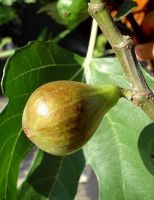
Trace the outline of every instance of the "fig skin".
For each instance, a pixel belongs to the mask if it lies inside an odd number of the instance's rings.
[[[55,155],[62,156],[68,155],[80,149],[92,136],[99,125],[105,113],[112,107],[116,104],[120,97],[120,88],[116,86],[110,85],[96,86],[90,85],[83,83],[71,81],[56,81],[43,85],[34,91],[27,102],[23,114],[22,123],[23,129],[28,138],[41,149],[48,153]]]

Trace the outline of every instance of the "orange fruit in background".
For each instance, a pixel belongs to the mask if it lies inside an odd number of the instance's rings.
[[[146,43],[138,45],[135,47],[135,50],[138,60],[142,61],[149,60],[154,60],[154,44],[151,42],[147,43]]]
[[[139,11],[143,10],[146,5],[149,1],[150,0],[134,0],[134,2],[135,2],[139,5],[133,10],[135,11]]]
[[[135,10],[134,16],[136,20],[136,21],[140,26],[143,33],[145,37],[145,40],[150,42],[148,42],[141,44],[140,44],[135,47],[135,51],[138,59],[141,61],[150,60],[154,60],[154,23],[154,8],[152,4],[153,4],[152,0],[136,0],[137,4],[138,2],[138,6]],[[149,3],[149,7],[148,5]]]
[[[154,34],[154,10],[150,12],[146,15],[145,16],[141,25],[142,30],[143,32],[146,36],[150,36],[150,35]]]
[[[136,21],[140,26],[144,18],[145,14],[145,8],[147,4],[149,1],[150,0],[135,0],[135,2],[136,2],[138,6],[135,8],[134,9],[133,14],[134,12],[134,17]]]

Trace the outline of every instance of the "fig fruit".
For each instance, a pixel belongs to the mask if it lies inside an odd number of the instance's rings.
[[[83,83],[71,81],[56,81],[43,85],[34,91],[27,102],[23,114],[22,123],[23,129],[25,133],[32,142],[36,144],[39,148],[49,153],[54,155],[63,156],[68,155],[80,149],[92,136],[99,125],[104,115],[109,109],[115,105],[120,97],[120,88],[112,85],[94,86]]]
[[[88,10],[88,0],[58,0],[57,3],[57,10],[59,17],[60,15],[61,23],[65,24],[68,28],[73,29],[81,22],[85,20],[85,19],[89,17]]]

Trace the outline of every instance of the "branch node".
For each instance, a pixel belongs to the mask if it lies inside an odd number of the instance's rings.
[[[105,8],[107,4],[108,3],[103,2],[105,3],[88,3],[88,11],[89,13],[93,18],[94,14],[95,14],[99,12]]]
[[[145,102],[145,98],[147,100],[152,100],[153,102],[154,98],[154,94],[150,91],[151,92],[138,93],[134,90],[132,95],[132,99],[131,99],[133,103],[137,106],[142,107],[144,107]]]
[[[133,45],[134,47],[134,43],[132,39],[130,38],[132,37],[127,36],[123,36],[124,40],[120,43],[116,45],[114,45],[114,49],[115,47],[118,51],[119,50],[123,48],[127,48],[128,49],[132,48]]]

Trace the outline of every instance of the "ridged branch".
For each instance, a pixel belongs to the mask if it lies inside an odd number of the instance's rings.
[[[122,35],[112,18],[106,2],[105,0],[92,0],[90,1],[88,10],[90,14],[97,22],[104,35],[105,36],[112,47],[120,62],[128,79],[132,89],[132,100],[136,105],[141,107],[154,122],[154,95],[148,86],[145,80],[137,60],[134,49],[135,46],[133,41],[131,37]]]

